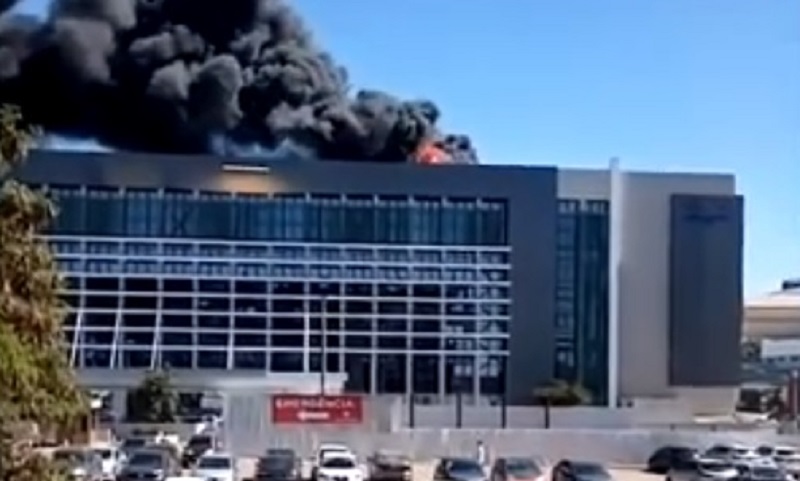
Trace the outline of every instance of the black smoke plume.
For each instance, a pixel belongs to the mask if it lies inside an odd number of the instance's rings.
[[[16,1],[0,0],[0,62],[0,102],[19,104],[28,119],[50,133],[79,138],[90,138],[117,149],[167,153],[203,153],[219,151],[220,146],[232,146],[230,151],[239,152],[243,146],[267,151],[290,144],[323,159],[407,161],[422,144],[439,145],[457,162],[473,162],[477,159],[468,137],[444,135],[435,128],[440,110],[430,101],[402,101],[380,91],[349,92],[347,73],[316,45],[296,13],[281,0],[54,0],[44,21],[6,13]]]

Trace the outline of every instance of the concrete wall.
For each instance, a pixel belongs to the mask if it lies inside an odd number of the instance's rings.
[[[540,454],[552,459],[571,457],[621,464],[641,464],[656,448],[669,444],[685,444],[703,448],[719,441],[793,444],[800,441],[800,437],[782,436],[766,431],[736,432],[693,432],[666,428],[656,429],[635,429],[618,426],[595,427],[591,429],[562,426],[570,416],[566,409],[560,414],[554,411],[553,422],[556,427],[552,429],[498,429],[494,428],[476,429],[421,428],[409,429],[391,421],[397,414],[398,405],[378,399],[369,400],[365,406],[365,423],[353,426],[323,427],[309,426],[283,427],[272,424],[266,396],[249,393],[238,393],[227,396],[223,441],[226,449],[237,456],[248,457],[257,456],[269,447],[290,446],[304,455],[310,455],[316,446],[323,442],[344,442],[363,455],[381,448],[400,450],[419,460],[426,460],[445,455],[465,455],[473,452],[477,440],[483,440],[489,448],[490,453],[502,453],[506,455]],[[573,411],[572,422],[597,422],[599,412],[586,409]],[[606,419],[624,420],[621,410],[608,415]],[[510,417],[524,416],[510,412]]]
[[[537,454],[552,460],[569,458],[623,465],[642,465],[657,448],[667,445],[685,445],[707,448],[717,442],[739,442],[751,444],[770,443],[797,443],[797,436],[782,436],[766,433],[704,433],[673,431],[631,430],[589,430],[567,429],[537,430],[471,430],[420,429],[388,433],[361,433],[330,430],[291,430],[274,431],[270,433],[269,446],[292,446],[300,452],[310,454],[320,442],[342,442],[350,446],[360,453],[367,454],[377,449],[390,449],[402,451],[419,460],[429,460],[440,456],[467,455],[474,453],[476,442],[481,439],[488,447],[490,456],[494,453],[508,456]],[[253,446],[244,452],[234,451],[238,456],[253,456],[259,453]]]

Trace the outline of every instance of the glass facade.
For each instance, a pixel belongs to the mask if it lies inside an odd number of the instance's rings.
[[[48,190],[62,211],[53,230],[62,235],[120,236],[129,237],[220,239],[230,240],[329,243],[506,246],[506,210],[504,201],[495,199],[443,198],[428,197],[306,194],[248,195],[214,192],[103,188],[77,188],[69,186],[49,186]]]
[[[50,185],[47,189],[62,211],[49,237],[67,279],[66,299],[72,308],[66,324],[70,358],[77,368],[154,368],[280,372],[319,372],[324,362],[327,372],[347,373],[347,389],[354,392],[446,395],[457,391],[492,397],[501,393],[510,320],[510,251],[506,237],[506,205],[501,200],[321,195],[242,196],[219,193],[80,188]]]
[[[608,363],[608,337],[609,201],[593,200],[561,199],[559,203],[557,250],[556,315],[555,323],[556,341],[554,365],[556,378],[579,383],[589,390],[595,403],[605,403],[607,395]]]

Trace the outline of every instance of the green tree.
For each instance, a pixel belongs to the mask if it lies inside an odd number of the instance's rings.
[[[23,124],[19,109],[5,106],[0,109],[0,384],[0,479],[7,481],[47,481],[61,478],[54,466],[27,447],[25,442],[32,432],[63,432],[86,418],[88,406],[83,392],[77,386],[74,374],[65,355],[62,322],[66,308],[58,296],[62,284],[51,250],[40,235],[56,215],[55,206],[45,197],[15,180],[15,173],[24,161],[35,139],[36,132]]]
[[[172,385],[171,379],[168,372],[163,370],[149,371],[138,387],[130,392],[127,399],[128,409],[128,419],[133,422],[148,423],[170,423],[175,422],[178,408],[178,396]]]

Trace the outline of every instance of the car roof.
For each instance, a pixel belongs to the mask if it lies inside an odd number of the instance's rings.
[[[341,451],[337,450],[329,453],[325,453],[324,459],[334,459],[338,458],[355,459],[356,455],[350,451]]]
[[[211,452],[213,453],[208,453],[201,456],[201,460],[203,458],[233,458],[233,457],[230,453],[224,452]]]
[[[324,443],[319,445],[318,450],[318,451],[325,450],[336,450],[349,451],[350,449],[349,447],[344,444],[338,443]]]

